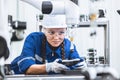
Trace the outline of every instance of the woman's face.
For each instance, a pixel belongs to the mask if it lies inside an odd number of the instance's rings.
[[[47,40],[51,46],[56,47],[58,47],[63,41],[65,37],[66,28],[44,28],[44,32],[46,36]]]

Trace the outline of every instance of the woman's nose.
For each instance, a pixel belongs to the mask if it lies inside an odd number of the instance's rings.
[[[54,39],[59,39],[59,34],[57,33],[54,34]]]

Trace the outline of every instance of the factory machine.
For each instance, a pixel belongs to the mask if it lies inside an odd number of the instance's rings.
[[[75,28],[88,27],[95,26],[91,28],[93,29],[92,30],[96,29],[96,27],[103,27],[105,35],[104,38],[104,49],[104,54],[101,58],[101,56],[97,56],[97,50],[93,47],[88,49],[87,57],[84,57],[88,65],[88,68],[83,70],[74,70],[64,71],[60,73],[62,74],[50,75],[15,75],[11,73],[6,75],[5,71],[4,66],[3,64],[0,65],[0,69],[1,75],[0,79],[3,80],[17,80],[15,79],[22,80],[57,80],[55,79],[62,80],[120,80],[119,74],[114,69],[110,67],[109,62],[110,58],[109,60],[109,23],[108,21],[104,22],[95,22],[95,19],[93,18],[89,19],[92,21],[90,22],[80,22],[80,17],[79,8],[76,4],[71,1],[67,0],[61,1],[63,0],[51,0],[53,1],[47,0],[27,0],[20,0],[27,3],[40,10],[42,13],[41,18],[44,14],[51,15],[66,15],[67,23],[69,32],[74,30]],[[11,40],[22,40],[23,38],[23,36],[16,36],[16,34],[23,34],[25,29],[26,29],[26,22],[13,21],[11,20],[11,16],[9,16],[10,24],[15,31],[12,36]],[[0,52],[0,54],[1,59],[2,57],[5,58],[1,61],[5,62],[4,61],[9,55],[9,48],[8,50],[7,45],[0,45],[0,50],[1,52],[2,47],[5,46],[6,46],[6,47],[7,51],[5,55],[2,54],[5,54]],[[71,33],[68,37],[70,40],[74,42],[74,35],[73,37]],[[96,31],[94,31],[90,33],[90,36],[94,37],[96,35]],[[0,44],[4,44],[3,43],[5,40],[2,38],[0,38]],[[2,0],[0,0],[1,2],[2,4]],[[40,28],[41,30],[41,26],[40,24]],[[62,5],[59,5],[60,4]]]

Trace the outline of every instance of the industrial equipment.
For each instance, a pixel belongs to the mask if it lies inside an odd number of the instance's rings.
[[[10,39],[11,37],[11,41],[20,41],[24,39],[24,32],[25,34],[24,29],[25,31],[27,27],[27,23],[24,21],[18,21],[20,20],[13,21],[12,16],[13,15],[8,15],[8,25],[11,29],[10,33],[11,35]]]
[[[4,68],[4,62],[9,56],[9,49],[6,41],[5,38],[4,39],[1,35],[0,38],[0,77],[3,78],[5,77],[5,75],[4,71],[5,73]]]
[[[118,14],[120,14],[120,10],[117,10]]]
[[[71,1],[67,0],[62,1],[56,0],[50,0],[52,1],[48,0],[45,1],[41,0],[43,1],[35,0],[20,0],[22,1],[30,4],[41,11],[43,14],[53,15],[57,15],[60,14],[58,15],[62,14],[66,15],[67,23],[69,25],[74,25],[79,24],[79,19],[80,13],[79,12],[79,8],[76,4]],[[62,5],[59,5],[60,4]]]

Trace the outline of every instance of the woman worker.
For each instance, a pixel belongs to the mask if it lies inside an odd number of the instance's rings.
[[[45,15],[42,22],[43,30],[43,32],[34,32],[28,35],[24,43],[23,49],[22,50],[21,55],[14,59],[11,63],[11,68],[14,72],[16,74],[44,74],[49,73],[47,74],[54,73],[59,73],[63,70],[72,69],[82,68],[86,67],[85,61],[79,55],[74,44],[73,44],[67,39],[65,37],[66,30],[67,28],[65,15]],[[77,64],[69,67],[63,64],[59,63],[60,60],[64,60],[63,59],[67,60],[72,59],[80,59],[80,62]]]

